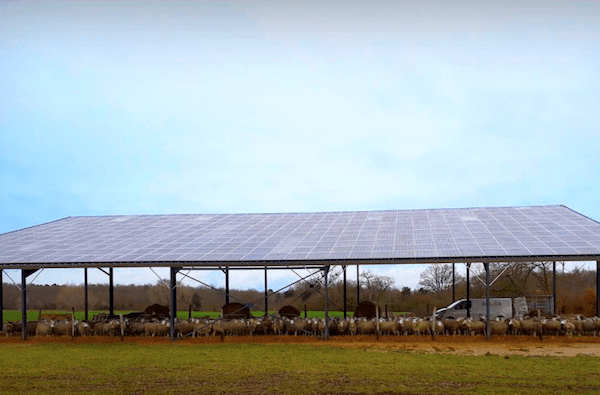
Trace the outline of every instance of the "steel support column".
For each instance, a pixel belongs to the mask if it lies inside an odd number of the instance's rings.
[[[176,341],[175,328],[175,320],[177,313],[177,306],[176,299],[177,295],[176,290],[176,275],[180,268],[172,267],[170,269],[170,336],[172,341]]]
[[[360,302],[360,286],[359,269],[359,265],[357,265],[357,278],[356,299],[356,303],[357,307]]]
[[[22,269],[22,279],[21,283],[22,299],[22,321],[21,319],[22,327],[22,339],[26,341],[27,335],[27,314],[26,291],[26,281],[27,275],[25,269]]]
[[[347,316],[347,281],[346,272],[347,266],[343,266],[343,300],[344,298],[343,308],[344,318],[348,317]]]
[[[114,289],[113,274],[113,270],[114,270],[111,266],[109,269],[109,316],[110,318],[114,318]]]
[[[89,300],[88,295],[88,269],[84,268],[84,305],[85,310],[84,315],[84,320],[88,322],[88,312],[89,314],[88,305]]]
[[[486,338],[489,342],[491,333],[490,330],[490,300],[489,302],[490,296],[489,290],[490,286],[490,276],[489,263],[485,262],[486,263],[483,263],[485,269],[486,275],[486,288],[485,292],[486,304]]]
[[[225,269],[224,271],[225,275],[225,285],[226,291],[225,300],[225,304],[229,304],[229,299],[230,301],[229,295],[230,291],[229,286],[229,269]]]
[[[597,261],[596,266],[596,316],[600,318],[600,261]]]
[[[329,309],[328,286],[328,278],[329,266],[325,266],[324,269],[324,295],[325,301],[324,299],[325,326],[325,330],[324,335],[326,340],[330,339],[329,338],[328,323],[329,325]]]
[[[38,269],[29,270],[27,269],[22,269],[21,283],[22,299],[22,321],[21,319],[22,327],[22,339],[26,341],[27,335],[27,309],[26,292],[27,284],[26,280],[28,276],[36,272]]]
[[[3,269],[0,269],[0,332],[4,332],[3,317]]]
[[[470,316],[470,267],[471,263],[467,263],[466,266],[466,290],[467,310],[467,318],[471,317]]]
[[[264,300],[265,298],[264,307],[265,315],[268,315],[268,281],[267,266],[265,266],[264,277]]]
[[[557,299],[556,280],[556,261],[553,261],[553,301],[552,299],[553,307],[553,314],[557,314]]]

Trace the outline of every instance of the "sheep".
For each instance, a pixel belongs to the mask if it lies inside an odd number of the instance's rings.
[[[521,334],[521,320],[517,319],[511,319],[508,323],[508,332],[512,334],[512,335],[516,335]]]
[[[73,332],[73,322],[71,321],[60,321],[54,323],[54,334],[61,336],[64,335],[71,336]]]
[[[144,327],[145,335],[154,337],[155,336],[168,336],[170,332],[170,323],[165,320],[160,321],[162,322],[150,322],[145,324]]]
[[[483,321],[479,321],[479,320],[475,321],[471,319],[465,320],[465,324],[467,328],[468,333],[471,335],[481,334],[485,334],[486,326],[486,325]]]
[[[425,319],[414,319],[412,323],[412,331],[415,336],[418,335],[422,335],[427,333],[430,331],[429,326],[430,328],[429,322],[424,320]]]
[[[101,335],[116,336],[118,329],[120,329],[120,322],[117,320],[111,320],[107,322],[102,322],[96,323],[93,329],[95,335]]]
[[[262,321],[258,319],[254,318],[252,318],[248,320],[248,334],[251,336],[253,336],[254,332],[258,329],[257,328],[261,327]]]
[[[560,334],[561,326],[561,322],[554,318],[551,320],[543,319],[541,322],[542,328],[542,332],[546,335],[556,335]]]
[[[314,318],[312,318],[307,321],[307,331],[316,334],[318,333],[318,319]]]
[[[194,324],[186,321],[184,321],[175,324],[175,332],[178,338],[179,337],[184,337],[190,335],[194,330]]]
[[[213,325],[212,321],[201,321],[194,324],[194,336],[210,336],[213,330]]]
[[[508,323],[505,321],[498,319],[494,321],[490,321],[490,334],[493,335],[506,335],[508,331]]]
[[[595,337],[599,332],[600,334],[600,318],[596,317],[593,317],[592,320],[595,324]]]
[[[328,331],[329,335],[336,335],[337,333],[337,323],[339,322],[339,318],[335,318],[331,319],[331,317],[328,321]]]
[[[283,331],[283,323],[282,319],[278,317],[274,317],[272,321],[271,330],[272,328],[273,334],[277,335],[281,335]]]
[[[130,323],[128,333],[132,335],[133,336],[140,336],[145,334],[145,330],[144,325],[145,327],[145,322],[143,319],[140,321],[135,321]]]
[[[358,328],[358,332],[361,334],[374,334],[376,331],[376,322],[374,321],[362,320],[357,323]]]
[[[11,336],[13,336],[16,332],[16,330],[14,325],[12,322],[8,322],[4,324],[4,332],[6,337]]]
[[[248,326],[245,320],[241,319],[227,320],[222,319],[214,322],[213,325],[213,336],[228,335],[234,335],[236,336],[244,334]]]
[[[81,336],[87,336],[91,334],[92,334],[92,329],[89,323],[85,322],[79,322],[76,327],[76,333],[80,335]]]
[[[444,323],[445,332],[446,334],[455,336],[457,333],[460,334],[460,329],[462,321],[457,320],[453,319],[446,319],[441,321]]]
[[[569,337],[573,337],[572,336],[575,331],[575,325],[571,322],[568,320],[563,320],[559,323],[561,323],[563,332],[564,332],[565,336]]]
[[[325,334],[325,320],[323,319],[317,319],[316,322],[316,331],[319,335],[320,336],[324,336]]]
[[[36,336],[49,336],[53,334],[54,332],[54,323],[53,321],[47,322],[49,321],[43,321],[38,323],[36,327]]]
[[[268,315],[264,315],[260,320],[260,324],[256,329],[259,333],[261,330],[263,334],[266,335],[270,334],[272,331],[273,317],[272,317]]]
[[[22,331],[22,324],[21,320],[16,322],[10,322],[6,324],[5,325],[5,332],[9,333],[8,329],[10,329],[10,333],[12,335],[16,335],[21,333]],[[27,321],[26,327],[27,333],[27,335],[31,335],[31,336],[35,335],[36,330],[38,323],[38,321]]]
[[[531,319],[525,319],[520,321],[520,330],[522,334],[529,335],[537,336],[538,332],[539,334],[542,329],[542,323]]]
[[[287,329],[288,333],[294,333],[294,336],[298,336],[297,335],[299,331],[301,334],[305,333],[306,327],[307,327],[307,323],[303,320],[301,318],[297,318],[290,321]]]
[[[581,327],[582,325],[581,331],[583,334],[597,336],[598,331],[596,327],[596,323],[593,319],[587,318],[582,320],[581,321]]]
[[[414,319],[401,319],[399,323],[400,323],[400,327],[403,334],[405,335],[409,335],[414,333],[413,329],[413,325]]]
[[[574,333],[581,335],[582,333],[583,328],[581,319],[580,318],[576,318],[578,319],[571,321],[575,327],[575,331]]]
[[[355,336],[357,332],[358,328],[358,326],[355,320],[352,317],[348,323],[348,332],[349,332],[351,336]]]
[[[229,332],[231,335],[240,336],[246,334],[246,333],[248,329],[248,322],[244,319],[235,319],[226,323],[226,328]]]
[[[213,331],[212,333],[213,337],[226,335],[226,331],[223,319],[218,319],[213,322],[212,329],[213,327]]]
[[[443,334],[445,330],[445,325],[443,321],[434,321],[436,322],[432,322],[430,326],[430,335],[432,331],[435,335]]]
[[[337,333],[340,335],[344,335],[348,330],[349,325],[349,321],[346,319],[345,319],[337,322]]]
[[[382,320],[384,321],[380,321],[379,327],[380,329],[380,333],[385,334],[394,334],[398,336],[399,336],[399,323],[396,321],[388,321]]]

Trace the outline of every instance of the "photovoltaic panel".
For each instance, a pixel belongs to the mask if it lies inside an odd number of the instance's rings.
[[[203,264],[229,262],[233,264],[249,264],[299,262],[318,262],[331,260],[382,261],[397,260],[428,261],[484,258],[507,259],[515,258],[588,257],[600,256],[600,224],[564,206],[534,206],[423,210],[263,214],[239,214],[71,217],[0,235],[0,266],[7,267],[29,264],[42,265],[102,263],[134,266],[151,262],[170,264]]]

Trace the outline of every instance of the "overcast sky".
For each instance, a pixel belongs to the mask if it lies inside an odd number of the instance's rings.
[[[168,2],[0,1],[0,233],[70,216],[120,214],[290,212],[563,204],[594,219],[600,219],[600,77],[600,1],[386,1]],[[396,278],[396,286],[416,287],[424,266],[364,267]],[[117,283],[154,283],[157,279],[151,271],[117,269]],[[82,271],[46,270],[35,282],[82,282]],[[262,272],[232,274],[232,287],[263,289]],[[292,273],[272,273],[273,288],[298,278]],[[196,277],[221,286],[223,273],[198,272]],[[106,282],[106,276],[95,270],[91,281]]]

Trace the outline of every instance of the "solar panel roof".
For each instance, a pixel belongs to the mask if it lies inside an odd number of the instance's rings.
[[[166,265],[205,266],[286,265],[292,263],[407,263],[527,260],[600,260],[600,223],[561,205],[551,206],[502,207],[416,210],[251,214],[134,215],[70,217],[0,235],[0,268],[35,267],[70,267],[76,265],[103,266],[155,266]]]

